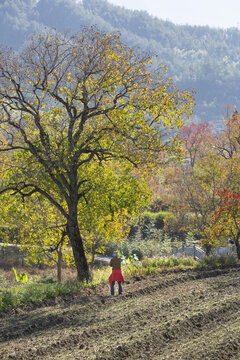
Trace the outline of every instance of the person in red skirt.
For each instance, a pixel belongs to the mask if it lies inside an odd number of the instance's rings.
[[[116,251],[113,252],[113,257],[110,262],[110,266],[112,267],[112,272],[109,278],[109,282],[111,291],[111,296],[114,296],[114,289],[115,283],[117,280],[118,284],[118,294],[121,295],[122,293],[122,283],[124,283],[124,278],[121,269],[121,265],[122,259],[118,257],[118,252]]]

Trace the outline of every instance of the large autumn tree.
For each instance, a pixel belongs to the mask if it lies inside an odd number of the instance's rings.
[[[79,280],[88,279],[89,273],[80,228],[78,213],[78,204],[92,188],[87,169],[93,163],[102,163],[115,160],[129,163],[133,166],[154,161],[161,150],[178,152],[180,148],[174,130],[183,125],[183,119],[192,112],[193,101],[189,91],[178,91],[170,79],[165,78],[165,67],[160,67],[159,71],[151,72],[151,58],[146,55],[139,56],[131,49],[122,43],[118,34],[104,34],[93,28],[87,28],[80,34],[70,38],[54,32],[35,34],[19,54],[9,50],[2,50],[0,54],[0,128],[2,140],[0,150],[5,153],[10,151],[17,159],[12,170],[14,174],[12,180],[3,182],[1,192],[19,193],[24,197],[37,193],[41,194],[57,208],[66,220],[68,236],[72,247]],[[2,172],[8,166],[5,162]],[[12,159],[10,155],[4,159]]]

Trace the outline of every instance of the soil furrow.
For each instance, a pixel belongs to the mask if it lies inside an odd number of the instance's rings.
[[[206,341],[209,335],[213,342],[216,334],[216,346],[222,354],[231,354],[225,359],[231,359],[230,355],[235,357],[239,348],[240,322],[238,310],[240,306],[239,292],[240,288],[240,268],[218,270],[162,274],[158,276],[130,280],[125,287],[125,296],[110,298],[106,293],[109,289],[105,286],[105,293],[97,289],[95,293],[87,299],[80,296],[68,304],[64,303],[54,306],[36,309],[0,319],[0,336],[2,343],[0,353],[0,358],[4,360],[11,359],[22,360],[79,359],[83,360],[132,359],[179,359],[190,360],[197,348],[200,357],[195,359],[213,359],[216,354],[214,347],[206,347]],[[230,330],[231,324],[235,324],[236,339]],[[193,351],[189,353],[188,344],[192,344]],[[194,341],[199,341],[198,347]],[[179,357],[174,357],[176,352]]]
[[[212,309],[208,311],[196,314],[185,316],[184,314],[180,314],[182,318],[179,317],[171,321],[169,321],[165,324],[148,323],[144,331],[142,331],[139,339],[135,341],[134,336],[132,341],[131,337],[124,342],[122,342],[120,346],[116,346],[115,350],[103,352],[100,357],[96,357],[97,360],[116,359],[128,359],[130,351],[134,359],[145,359],[146,353],[151,353],[151,356],[161,356],[164,348],[168,346],[169,343],[178,342],[190,336],[191,338],[198,338],[201,333],[207,330],[208,331],[217,327],[220,326],[231,319],[234,321],[240,304],[240,301],[237,299],[231,302],[228,306],[224,303],[216,309]],[[82,359],[88,359],[88,357],[83,356]],[[140,348],[143,354],[139,353]]]
[[[177,359],[181,358],[185,360],[190,360],[194,359],[199,360],[207,359],[212,360],[235,359],[239,359],[239,356],[237,356],[240,352],[240,339],[239,312],[235,314],[235,318],[229,317],[228,321],[220,324],[213,329],[209,329],[205,332],[201,334],[196,338],[187,338],[183,342],[172,345],[167,349],[163,353],[161,357],[157,356],[155,359],[161,360],[168,359]]]

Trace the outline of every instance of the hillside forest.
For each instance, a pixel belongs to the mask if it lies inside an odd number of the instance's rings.
[[[95,25],[101,30],[111,33],[119,31],[123,41],[136,50],[143,51],[156,55],[154,63],[158,62],[167,66],[169,76],[173,78],[177,86],[182,89],[195,89],[196,105],[193,118],[194,122],[211,122],[216,129],[221,129],[221,123],[225,115],[225,104],[231,104],[234,108],[239,108],[240,78],[240,67],[239,63],[240,49],[240,32],[238,28],[221,29],[199,26],[178,25],[150,16],[147,12],[128,10],[122,7],[112,5],[107,0],[84,0],[80,1],[70,0],[1,0],[0,5],[0,42],[5,46],[11,46],[16,50],[21,48],[32,32],[37,32],[52,28],[58,31],[73,33],[80,31],[82,26],[90,26]]]

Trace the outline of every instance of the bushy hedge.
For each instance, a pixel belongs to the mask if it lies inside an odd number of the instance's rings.
[[[223,256],[205,256],[205,257],[200,259],[196,266],[197,268],[201,269],[208,268],[212,269],[217,268],[222,268],[235,265],[239,263],[239,262],[235,256],[230,256],[227,255]]]
[[[143,225],[146,224],[148,225],[149,224],[152,222],[157,229],[163,229],[164,227],[164,221],[165,217],[170,215],[172,213],[164,211],[155,212],[151,212],[147,211],[148,212],[144,212],[140,218],[140,222],[142,218]]]
[[[171,213],[166,211],[162,211],[156,212],[145,211],[145,212],[141,214],[141,215],[132,225],[130,230],[129,237],[131,238],[135,237],[136,233],[141,230],[142,238],[144,239],[148,239],[149,237],[149,227],[152,227],[159,230],[164,228],[164,222],[165,218],[169,216]]]

